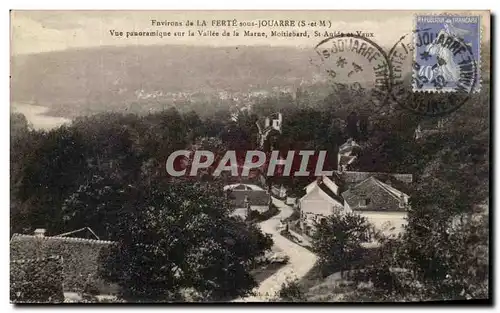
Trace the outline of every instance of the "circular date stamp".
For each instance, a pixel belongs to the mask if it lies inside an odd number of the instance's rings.
[[[389,65],[388,57],[385,51],[371,39],[354,34],[341,34],[323,40],[316,45],[314,49],[319,57],[320,63],[318,66],[328,78],[329,81],[338,92],[345,90],[368,100],[371,105],[368,109],[375,113],[385,108],[390,97],[392,69]]]
[[[391,69],[391,98],[400,106],[418,115],[433,116],[440,116],[452,113],[459,108],[470,99],[472,93],[479,91],[480,83],[480,75],[478,63],[479,55],[479,46],[475,39],[469,39],[476,34],[478,19],[467,19],[445,16],[434,16],[417,19],[417,26],[424,26],[402,36],[390,50],[388,56]],[[470,21],[468,30],[460,29],[453,24]]]

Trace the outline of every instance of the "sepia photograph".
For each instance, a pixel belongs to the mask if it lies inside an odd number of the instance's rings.
[[[311,303],[377,303],[492,304],[490,246],[491,66],[491,12],[487,10],[183,10],[10,10],[10,302],[18,306],[25,304]]]

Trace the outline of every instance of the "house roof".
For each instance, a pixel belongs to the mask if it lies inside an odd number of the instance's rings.
[[[338,192],[339,186],[331,179],[326,176],[323,176],[321,181],[323,184],[324,185],[330,189],[334,194],[338,194]]]
[[[110,241],[93,239],[79,238],[75,237],[53,236],[49,236],[39,237],[32,235],[21,234],[15,233],[11,238],[11,243],[25,241],[40,240],[52,242],[66,242],[78,244],[79,243],[83,243],[95,245],[101,245],[99,244],[109,245],[115,243],[114,241]]]
[[[239,188],[235,190],[242,190],[259,191],[264,191],[264,189],[254,184],[248,184],[236,183],[238,184],[233,184],[224,186],[223,189],[224,191],[229,190],[234,190],[236,189],[234,188]],[[242,186],[246,188],[240,188],[238,187],[243,187]]]
[[[311,183],[305,187],[308,191],[300,200],[304,199],[305,197],[316,189],[319,189],[319,194],[323,196],[326,200],[344,205],[344,199],[340,195],[336,194],[334,190],[334,186],[338,188],[338,186],[325,175],[321,181],[316,180]]]
[[[408,197],[409,196],[405,193],[385,183],[384,183],[377,179],[373,177],[368,178],[371,179],[373,179],[376,184],[377,184],[389,193],[400,200],[401,195],[402,196]]]
[[[349,192],[349,190],[354,189],[361,185],[368,183],[370,183],[374,185],[379,187],[390,195],[398,200],[402,197],[407,197],[409,196],[405,193],[389,185],[382,182],[373,176],[370,176],[370,177],[366,179],[352,187],[347,191],[343,193],[343,195],[347,192]]]
[[[339,191],[338,190],[339,186],[333,180],[328,177],[324,175],[320,177],[318,177],[310,183],[305,187],[304,188],[306,191],[307,194],[314,186],[318,184],[318,180],[321,180],[327,187],[331,189],[331,191],[335,193]],[[331,178],[335,178],[335,175],[334,177]]]
[[[343,205],[344,205],[344,199],[339,195],[338,195],[332,190],[324,183],[322,183],[318,185],[320,189],[321,190],[328,196]]]
[[[339,147],[340,149],[348,147],[357,146],[359,146],[355,141],[353,138],[350,138],[346,140],[346,142]]]
[[[251,206],[259,206],[268,205],[270,199],[270,195],[264,190],[235,190],[227,189],[230,190],[228,195],[233,207],[238,208],[244,208],[247,203],[245,200],[246,198]]]
[[[386,173],[380,172],[364,172],[342,171],[334,171],[341,179],[343,181],[348,184],[356,184],[363,181],[372,176],[380,180],[386,181],[392,178],[408,184],[413,182],[413,174]]]
[[[61,237],[74,236],[75,234],[83,234],[87,233],[87,236],[90,236],[98,240],[100,239],[91,228],[87,227],[85,227],[73,231],[67,232],[54,236],[55,237]],[[84,237],[80,235],[79,239],[80,238],[84,238]],[[89,239],[91,238],[86,238]]]

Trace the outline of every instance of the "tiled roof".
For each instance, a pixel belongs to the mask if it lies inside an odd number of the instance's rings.
[[[386,181],[392,177],[402,182],[407,183],[412,183],[413,179],[413,174],[384,173],[380,172],[364,172],[342,171],[335,171],[345,183],[351,184],[355,184],[363,181],[372,176],[380,180]]]
[[[83,242],[91,244],[102,244],[109,245],[114,243],[116,242],[110,241],[93,239],[79,238],[74,237],[54,236],[47,236],[39,237],[32,235],[14,233],[11,239],[11,242],[16,241],[22,240],[23,238],[28,239],[34,239],[51,241],[74,242]]]
[[[373,177],[368,178],[372,180],[373,180],[375,184],[379,185],[382,189],[386,190],[388,193],[392,195],[398,199],[400,199],[401,196],[405,196],[408,197],[408,195],[404,193],[389,185],[388,185]]]
[[[362,185],[367,184],[371,184],[368,186],[377,186],[388,194],[393,197],[398,201],[402,199],[402,197],[408,197],[408,195],[401,191],[393,187],[382,182],[376,178],[372,176],[369,177],[361,182],[360,182],[353,186],[348,190],[343,193],[342,192],[342,196],[348,198],[351,191],[357,188]]]
[[[235,184],[227,185],[223,187],[223,189],[224,191],[229,190],[244,190],[261,191],[265,190],[263,188],[259,186],[254,184],[249,184],[237,183]],[[244,188],[239,188],[242,187]]]
[[[270,195],[264,190],[233,190],[229,192],[229,199],[232,203],[235,208],[245,208],[245,199],[246,197],[251,205],[255,205],[259,206],[268,204],[270,199]]]

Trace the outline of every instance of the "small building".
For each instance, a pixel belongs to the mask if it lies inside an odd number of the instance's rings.
[[[317,179],[305,187],[306,193],[299,201],[299,206],[301,214],[301,227],[305,235],[311,236],[315,222],[320,222],[322,218],[332,215],[334,212],[343,213],[353,212],[367,218],[377,231],[381,231],[386,235],[395,235],[402,232],[406,221],[409,196],[405,193],[388,184],[391,180],[397,182],[399,187],[405,185],[402,181],[393,176],[397,174],[376,173],[387,179],[385,183],[366,172],[350,172],[361,175],[335,175],[331,178],[324,176]],[[399,177],[407,181],[411,179],[411,175]],[[367,177],[360,182],[354,183],[358,177]],[[341,179],[351,178],[350,184]],[[350,189],[343,191],[346,186]]]
[[[258,120],[256,123],[259,133],[259,141],[258,143],[261,148],[263,148],[265,142],[269,137],[272,133],[277,134],[281,134],[282,130],[283,119],[283,115],[278,112],[277,113],[273,113],[266,117],[264,121],[264,126],[261,126]]]
[[[269,208],[269,204],[271,200],[271,197],[269,193],[258,185],[237,183],[233,184],[224,186],[224,190],[227,194],[228,198],[231,202],[234,209],[235,209],[234,214],[244,217],[247,213],[247,209],[263,212],[267,211]]]
[[[406,211],[408,204],[408,195],[385,183],[372,176],[354,186],[341,194],[350,209],[357,211]]]
[[[357,158],[357,154],[361,147],[354,141],[355,140],[351,138],[346,141],[346,143],[342,144],[339,148],[337,159],[338,164],[337,165],[337,169],[342,172],[348,170]]]
[[[306,193],[303,197],[299,199],[299,207],[301,214],[301,227],[306,235],[311,235],[313,231],[314,222],[319,222],[324,217],[331,215],[335,212],[345,212],[344,200],[339,195],[339,185],[326,176],[322,176],[305,187]]]
[[[386,235],[396,235],[403,231],[403,227],[406,223],[409,196],[405,193],[371,176],[363,181],[353,186],[342,194],[345,204],[346,210],[351,210],[367,218],[370,223],[374,225],[375,229],[381,231]]]

